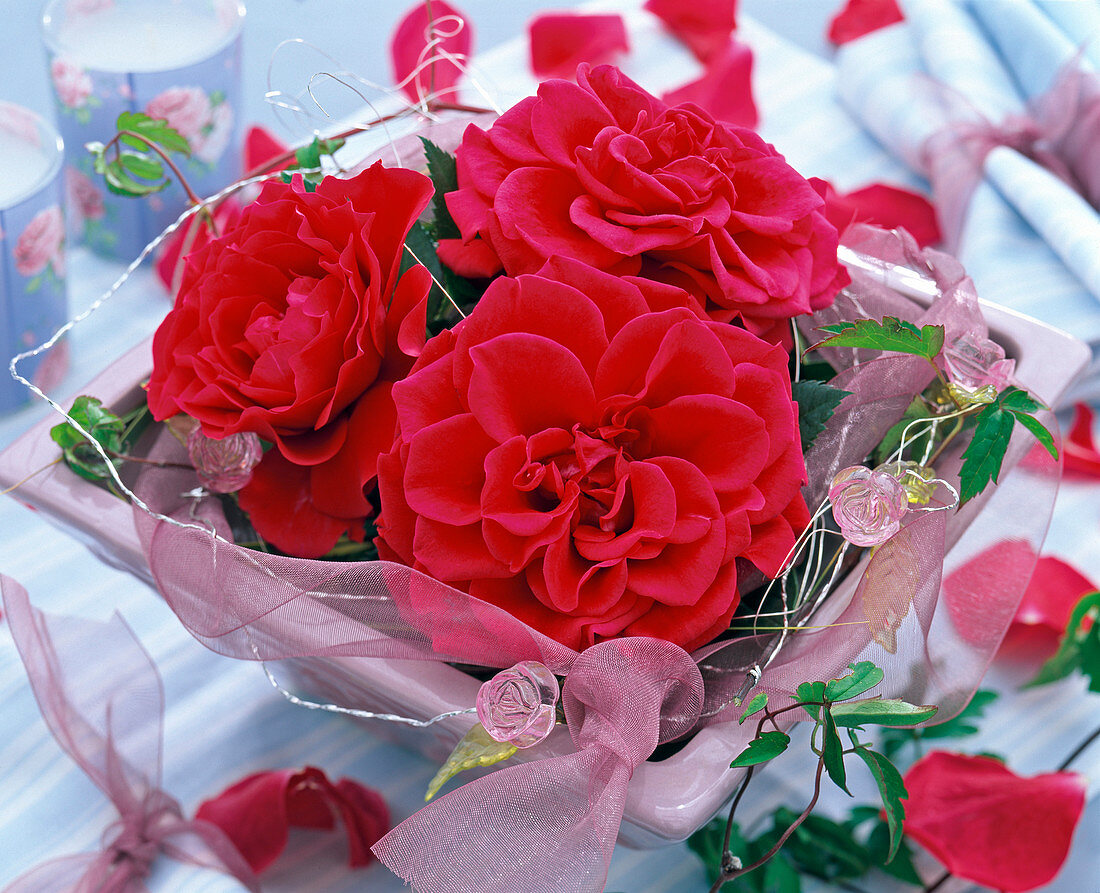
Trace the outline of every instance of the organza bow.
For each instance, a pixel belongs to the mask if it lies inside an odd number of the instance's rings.
[[[922,167],[928,171],[946,245],[953,250],[958,247],[971,197],[983,176],[986,157],[997,147],[1005,146],[1041,165],[1087,199],[1094,207],[1100,205],[1100,74],[1080,69],[1080,60],[1075,58],[1065,65],[1047,92],[1029,101],[1027,114],[1010,114],[998,123],[987,118],[973,105],[947,85],[935,84],[950,122],[927,140],[921,148]]]
[[[82,619],[48,616],[32,607],[26,592],[16,581],[0,575],[0,589],[9,626],[43,716],[57,741],[116,807],[121,817],[105,830],[101,851],[58,858],[37,866],[10,884],[4,893],[57,893],[94,890],[98,893],[142,893],[154,861],[161,852],[177,860],[231,874],[252,892],[261,889],[252,871],[222,831],[211,823],[184,819],[179,803],[159,788],[163,714],[163,689],[155,667],[124,621],[117,615],[105,623]],[[103,655],[94,673],[88,673],[88,656]]]
[[[576,753],[505,768],[461,787],[407,819],[373,847],[380,860],[423,893],[442,893],[462,889],[496,893],[536,893],[550,889],[567,893],[602,890],[622,816],[628,782],[635,768],[650,756],[657,744],[680,737],[696,724],[703,701],[703,680],[693,659],[676,645],[649,638],[625,638],[596,644],[578,655],[564,683],[563,705]]]

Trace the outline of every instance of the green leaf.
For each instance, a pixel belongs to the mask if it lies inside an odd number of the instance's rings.
[[[1034,413],[1046,407],[1035,400],[1025,391],[1013,386],[1008,386],[998,396],[998,401],[1003,409],[1016,413]]]
[[[344,145],[345,139],[324,139],[316,136],[309,144],[299,147],[295,152],[295,159],[298,166],[304,169],[320,169],[323,156],[331,156]]]
[[[959,738],[974,735],[980,730],[976,722],[981,719],[985,710],[999,696],[996,692],[988,690],[977,690],[967,705],[953,718],[942,723],[918,729],[906,728],[887,728],[882,733],[882,749],[885,755],[891,758],[909,744],[917,745],[920,741],[936,739]]]
[[[833,717],[838,727],[859,727],[865,725],[910,726],[926,721],[935,715],[938,708],[931,705],[913,705],[899,699],[885,699],[876,697],[863,700],[840,703],[830,707]]]
[[[848,665],[852,672],[842,677],[829,681],[826,685],[824,691],[825,699],[832,701],[840,701],[852,698],[869,690],[881,682],[884,676],[884,671],[869,660]]]
[[[819,710],[818,704],[825,700],[825,682],[804,682],[797,687],[796,692],[792,697],[795,701],[802,703],[805,709],[814,720],[818,720]]]
[[[886,463],[898,448],[906,428],[914,421],[932,418],[934,414],[922,397],[916,396],[901,418],[888,430],[874,451],[874,462],[876,466]],[[914,455],[922,455],[930,435],[930,430],[926,425],[923,431],[915,425],[910,431],[907,447],[911,445]]]
[[[171,126],[166,119],[155,119],[143,113],[125,111],[120,114],[116,121],[117,131],[131,131],[143,139],[136,139],[127,135],[122,135],[119,140],[133,148],[144,150],[148,148],[148,143],[155,143],[168,152],[175,152],[185,155],[190,155],[190,145],[186,138]]]
[[[76,398],[69,413],[73,420],[82,426],[106,451],[121,452],[126,423],[103,405],[99,399],[84,395]],[[80,476],[93,481],[105,480],[110,476],[106,464],[84,436],[67,421],[51,428],[50,436],[61,448],[64,460],[70,469]]]
[[[1014,418],[1030,432],[1049,453],[1053,459],[1058,459],[1058,451],[1052,433],[1040,422],[1031,415],[1012,411]]]
[[[1072,611],[1064,634],[1056,653],[1044,663],[1036,677],[1028,683],[1027,688],[1050,683],[1064,677],[1078,669],[1090,679],[1089,690],[1100,693],[1100,592],[1091,592],[1083,596],[1077,603]]]
[[[865,747],[860,747],[854,751],[867,766],[875,780],[886,812],[889,834],[889,845],[887,861],[893,858],[900,846],[902,824],[905,813],[902,801],[908,797],[902,777],[894,766],[885,756]]]
[[[827,422],[843,399],[851,393],[822,382],[813,380],[804,380],[792,383],[792,397],[798,405],[798,420],[802,449],[804,453],[808,451],[816,439],[824,430]]]
[[[743,724],[746,719],[764,709],[769,698],[765,692],[760,692],[753,697],[748,704],[745,710],[738,719],[739,724]]]
[[[434,233],[437,239],[460,238],[461,232],[453,220],[445,201],[445,194],[458,190],[457,166],[455,156],[445,151],[428,139],[421,137],[424,148],[429,174],[435,190],[433,199]]]
[[[135,176],[148,180],[156,180],[164,176],[164,168],[160,161],[146,156],[129,153],[121,153],[119,161],[126,170]]]
[[[478,767],[487,767],[510,757],[518,750],[514,745],[495,741],[490,737],[481,724],[477,722],[456,745],[453,751],[430,782],[425,797],[425,802],[430,801],[445,783],[460,772]]]
[[[846,785],[846,775],[844,763],[844,748],[838,733],[836,724],[832,717],[830,710],[826,709],[823,714],[821,727],[823,732],[822,754],[826,771],[833,782],[846,793],[852,796]]]
[[[850,829],[844,825],[820,815],[812,814],[793,832],[783,850],[791,859],[799,870],[826,881],[835,881],[860,877],[872,866],[871,858],[865,847],[857,840]],[[793,810],[784,807],[776,811],[774,818],[776,831],[781,833],[799,817]]]
[[[152,194],[162,190],[168,185],[167,179],[154,183],[135,180],[125,168],[120,158],[107,163],[104,173],[105,182],[110,192],[125,196],[142,196]]]
[[[891,857],[890,831],[887,822],[879,822],[871,831],[866,844],[867,850],[874,865],[889,875],[906,883],[920,886],[924,884],[915,867],[913,851],[903,835]]]
[[[910,354],[920,356],[931,361],[939,354],[944,342],[944,326],[927,325],[919,329],[913,324],[889,316],[883,318],[881,323],[871,319],[866,319],[819,327],[831,336],[815,345],[813,349],[824,347],[849,347]]]
[[[977,415],[977,423],[972,440],[963,454],[963,462],[960,472],[960,499],[965,503],[982,492],[988,483],[997,482],[1005,455],[1008,448],[1015,422],[1015,415],[999,408],[997,403],[986,405]]]
[[[737,756],[730,764],[731,768],[745,767],[759,764],[772,759],[785,751],[790,743],[790,737],[784,733],[777,731],[772,731],[763,733],[749,742],[748,747]]]

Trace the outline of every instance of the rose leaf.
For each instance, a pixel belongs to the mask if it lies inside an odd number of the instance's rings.
[[[461,232],[455,223],[445,202],[445,194],[458,190],[458,182],[455,156],[445,151],[426,138],[421,137],[425,152],[429,175],[435,188],[433,201],[434,223],[434,233],[437,239],[461,238]]]
[[[842,400],[851,393],[816,380],[802,380],[792,384],[792,396],[798,406],[799,429],[803,453],[807,452],[824,429],[826,423]]]
[[[820,331],[826,332],[830,336],[815,345],[813,349],[824,347],[847,347],[912,354],[932,361],[939,354],[944,342],[944,326],[928,325],[919,328],[911,323],[887,316],[879,323],[872,319],[863,319],[819,327]]]

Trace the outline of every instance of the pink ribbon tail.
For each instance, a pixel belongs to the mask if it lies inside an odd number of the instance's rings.
[[[39,865],[10,884],[4,893],[65,893],[76,890],[94,890],[98,893],[142,893],[154,860],[162,852],[180,861],[231,874],[250,890],[259,892],[258,880],[222,830],[208,823],[184,819],[178,802],[159,789],[163,727],[163,688],[154,663],[118,614],[105,623],[75,618],[49,616],[32,607],[25,589],[12,579],[0,575],[0,592],[9,626],[43,717],[58,743],[119,810],[120,819],[105,831],[101,852],[64,857]],[[88,655],[109,655],[95,674],[86,673]]]

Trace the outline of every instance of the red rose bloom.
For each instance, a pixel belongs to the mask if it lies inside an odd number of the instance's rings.
[[[431,283],[428,271],[417,265],[399,278],[404,238],[433,193],[429,179],[417,172],[375,165],[351,180],[326,178],[312,194],[300,184],[267,183],[260,196],[223,235],[188,256],[179,295],[153,340],[154,370],[148,389],[148,405],[158,421],[182,411],[198,420],[205,435],[214,438],[251,431],[274,444],[240,496],[260,535],[291,554],[313,557],[327,552],[343,532],[362,538],[364,518],[370,510],[362,488],[373,479],[378,455],[391,447],[396,419],[388,389],[407,372],[424,343],[426,302]]]
[[[799,489],[805,475],[785,351],[741,329],[702,318],[689,295],[665,284],[604,274],[574,261],[554,259],[541,274],[497,279],[467,319],[429,342],[409,377],[393,386],[399,424],[394,450],[379,460],[379,556],[407,564],[506,611],[562,643],[579,650],[605,638],[626,635],[653,636],[695,649],[725,629],[738,603],[736,559],[746,558],[766,573],[775,575],[809,516]]]
[[[510,276],[535,272],[553,255],[571,256],[599,269],[670,281],[694,293],[718,322],[740,318],[751,331],[779,341],[789,318],[828,306],[847,278],[837,261],[837,231],[824,215],[824,204],[816,189],[752,130],[718,122],[696,105],[667,106],[610,66],[580,66],[576,84],[558,80],[542,83],[536,96],[525,99],[501,116],[488,132],[469,127],[457,152],[459,190],[447,194],[447,204],[463,237],[440,243],[440,258],[463,276],[490,276],[502,269]]]

